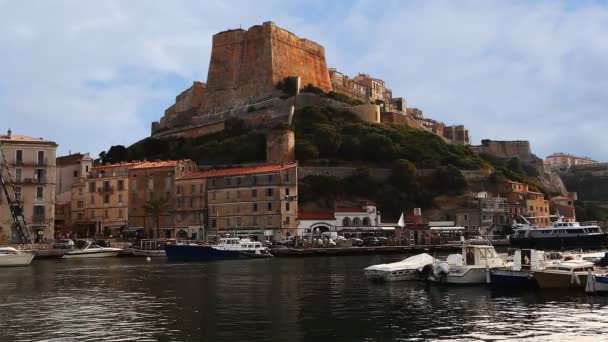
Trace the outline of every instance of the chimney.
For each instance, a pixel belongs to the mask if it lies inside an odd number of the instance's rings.
[[[10,128],[9,128],[7,133],[7,137],[10,139],[12,136],[12,132]]]

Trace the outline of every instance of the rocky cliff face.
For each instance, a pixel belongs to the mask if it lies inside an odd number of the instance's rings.
[[[567,171],[561,171],[559,174],[563,181],[568,191],[577,192],[579,201],[608,201],[608,163],[600,163],[598,164],[575,166]]]

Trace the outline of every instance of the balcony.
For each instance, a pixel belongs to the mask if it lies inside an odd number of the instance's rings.
[[[27,160],[19,159],[15,160],[14,164],[12,165],[19,166],[50,166],[48,159],[49,158],[45,158],[38,160],[39,159],[33,160]]]
[[[110,193],[114,192],[114,188],[113,186],[109,186],[107,187],[103,187],[97,188],[97,192],[100,193]]]
[[[46,217],[45,214],[34,214],[32,217],[32,223],[41,223],[45,222]]]
[[[14,183],[17,184],[25,185],[32,184],[45,184],[48,182],[47,181],[46,177],[41,177],[39,178],[18,178],[14,180]]]
[[[89,179],[98,179],[114,177],[128,177],[128,171],[120,171],[120,172],[100,173],[92,174],[90,174],[86,177]]]

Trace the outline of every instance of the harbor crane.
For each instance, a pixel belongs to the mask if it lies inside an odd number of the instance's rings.
[[[19,241],[22,245],[29,245],[32,250],[34,249],[33,239],[24,216],[22,203],[20,197],[16,191],[6,157],[2,148],[2,144],[0,141],[0,154],[1,158],[0,169],[0,183],[12,216],[14,225]]]

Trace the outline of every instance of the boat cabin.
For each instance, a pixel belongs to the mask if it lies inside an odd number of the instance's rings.
[[[221,249],[229,250],[250,251],[265,249],[262,245],[262,243],[258,241],[251,241],[250,239],[230,238],[220,238],[218,245]]]
[[[487,265],[493,267],[503,266],[504,262],[496,252],[493,246],[470,245],[463,247],[463,265]]]
[[[594,264],[590,262],[572,261],[565,261],[567,262],[562,262],[558,264],[552,265],[545,267],[545,271],[558,271],[571,273],[576,272],[583,272],[594,271]]]

